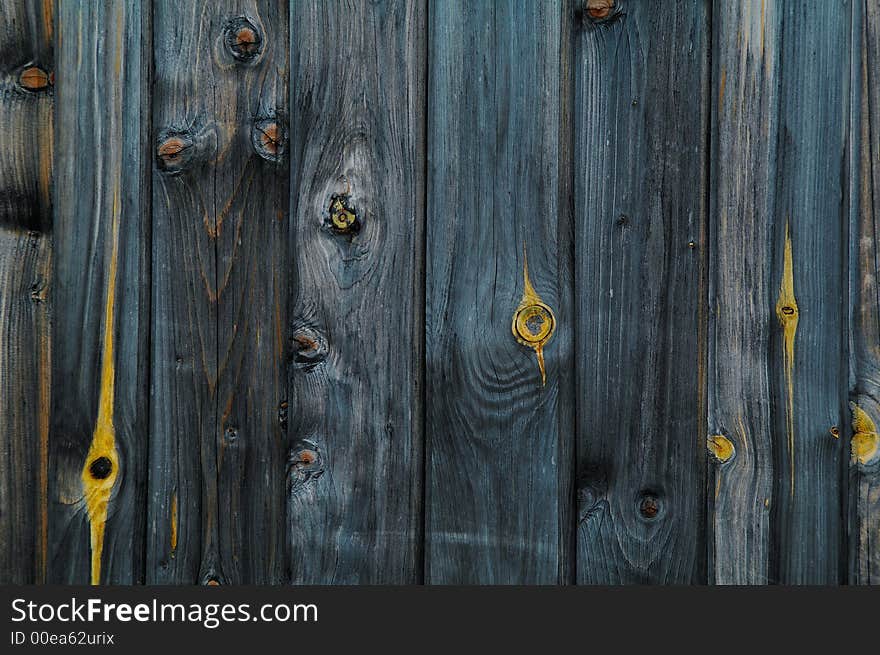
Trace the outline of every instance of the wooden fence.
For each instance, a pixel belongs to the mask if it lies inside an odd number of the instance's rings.
[[[219,0],[0,0],[0,581],[20,583],[500,583],[855,584],[880,582],[880,282],[880,5],[874,0]]]

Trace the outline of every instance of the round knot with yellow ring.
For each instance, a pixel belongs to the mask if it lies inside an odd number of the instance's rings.
[[[522,299],[513,317],[512,332],[518,343],[533,349],[536,354],[541,375],[542,386],[546,384],[546,375],[543,349],[546,343],[551,339],[556,327],[556,320],[552,310],[536,293],[529,277],[527,260],[524,253],[524,291]]]
[[[536,344],[544,344],[551,336],[555,327],[555,319],[552,312],[548,306],[542,303],[536,303],[518,309],[515,316],[514,329],[517,340],[523,345],[532,347]]]
[[[331,198],[329,213],[329,226],[335,232],[343,234],[347,234],[357,232],[360,226],[356,211],[351,207],[349,198],[345,195],[336,195]]]

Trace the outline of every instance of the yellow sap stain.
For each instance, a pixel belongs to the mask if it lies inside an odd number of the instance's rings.
[[[723,101],[724,94],[726,83],[726,68],[722,69],[719,88],[719,97],[718,101],[719,107],[719,112]]]
[[[732,442],[723,435],[712,435],[707,440],[707,447],[709,451],[719,462],[724,463],[730,460],[734,454],[735,450]]]
[[[524,244],[524,292],[520,303],[514,314],[512,324],[512,332],[518,343],[531,348],[536,352],[543,387],[546,383],[546,375],[543,348],[551,338],[555,330],[556,320],[551,308],[541,300],[535,291],[529,276],[527,257]]]
[[[171,516],[170,525],[171,529],[170,536],[170,545],[172,553],[172,557],[174,556],[177,546],[178,524],[178,502],[177,495],[176,493],[172,496],[171,511]]]
[[[790,493],[794,494],[794,471],[795,467],[794,452],[793,382],[794,345],[799,313],[794,293],[792,243],[790,236],[788,223],[786,223],[783,275],[780,289],[780,293],[776,306],[776,313],[784,334],[784,365],[787,399],[786,425],[787,431],[790,466]]]
[[[851,403],[852,413],[853,436],[851,443],[852,459],[863,465],[870,463],[878,456],[878,435],[875,422],[864,410],[854,403]]]
[[[103,342],[98,413],[90,447],[82,473],[83,492],[90,523],[91,555],[91,585],[100,584],[102,550],[110,497],[118,472],[118,454],[115,443],[115,429],[113,419],[115,391],[114,329],[116,281],[118,255],[119,201],[118,190],[114,193],[112,227],[112,246],[104,311]],[[92,470],[92,464],[101,458],[109,460],[109,474],[104,477],[97,477]]]

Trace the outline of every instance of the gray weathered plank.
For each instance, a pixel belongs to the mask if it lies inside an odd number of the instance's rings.
[[[357,0],[341,11],[337,5],[314,1],[291,1],[292,113],[291,259],[296,270],[292,278],[290,338],[293,355],[290,371],[287,489],[287,520],[290,580],[295,583],[417,583],[421,565],[423,435],[422,430],[422,362],[424,213],[426,25],[423,0],[391,0],[379,3]]]
[[[144,559],[147,445],[147,354],[149,294],[149,165],[145,158],[148,134],[150,65],[149,16],[136,0],[114,3],[57,3],[58,67],[57,104],[57,157],[54,182],[54,253],[52,378],[50,552],[49,580],[57,583],[82,584],[93,582],[131,584],[144,580]],[[110,462],[105,471],[95,471],[92,464],[104,457]]]
[[[880,292],[877,285],[880,268],[878,221],[880,217],[880,66],[880,6],[869,0],[854,3],[853,20],[854,27],[852,133],[852,210],[850,224],[850,377],[853,420],[851,441],[849,505],[850,509],[848,580],[851,584],[880,584],[880,483],[880,450],[878,446],[877,424],[880,419]]]
[[[572,333],[570,217],[561,168],[566,146],[564,106],[567,83],[567,37],[571,16],[567,2],[433,2],[429,9],[429,78],[426,353],[427,447],[425,575],[427,583],[556,583],[569,577],[573,419],[570,367]],[[535,352],[519,344],[512,333],[511,322],[524,294],[524,249],[534,290],[555,314],[556,329],[546,347],[546,387],[542,383]]]
[[[845,404],[844,334],[844,256],[846,136],[850,45],[849,4],[798,2],[715,2],[713,16],[714,52],[711,283],[709,406],[709,435],[731,442],[735,454],[717,470],[710,496],[713,538],[710,580],[717,583],[837,583],[841,572],[841,446],[838,438]]]
[[[49,287],[52,228],[50,188],[53,152],[53,93],[51,82],[54,61],[52,42],[53,18],[52,1],[40,3],[23,0],[0,0],[0,454],[0,583],[26,584],[45,581],[48,549],[48,440],[50,365]]]
[[[625,0],[593,16],[585,11],[575,38],[574,185],[578,415],[578,521],[577,580],[588,584],[697,584],[706,580],[705,506],[706,458],[702,436],[705,432],[707,251],[710,7],[704,2],[656,4]]]
[[[288,167],[285,149],[288,63],[288,4],[279,0],[228,1],[216,3],[183,3],[160,0],[154,3],[156,81],[153,108],[155,158],[153,204],[152,382],[148,562],[148,581],[160,583],[277,583],[284,578],[284,440],[279,408],[286,399],[285,342],[283,332],[286,324]]]

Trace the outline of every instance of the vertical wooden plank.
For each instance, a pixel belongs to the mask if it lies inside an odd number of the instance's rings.
[[[698,584],[706,581],[705,502],[706,469],[705,426],[707,251],[710,7],[704,2],[658,4],[622,0],[612,3],[589,3],[579,19],[575,51],[574,151],[577,327],[578,419],[578,582],[591,584]]]
[[[288,45],[288,6],[279,0],[249,0],[196,4],[157,0],[154,4],[156,81],[153,105],[155,144],[154,195],[151,449],[148,560],[148,580],[158,583],[278,583],[283,577],[284,458],[279,406],[285,401],[286,244],[288,189],[286,129]]]
[[[290,341],[292,350],[288,420],[287,520],[290,580],[296,583],[414,583],[421,575],[422,487],[422,362],[424,214],[426,25],[424,0],[353,1],[343,8],[331,3],[292,0],[291,34],[293,127],[291,208],[293,219],[290,257],[295,267],[291,297]]]
[[[52,416],[50,431],[51,481],[50,541],[52,558],[49,575],[51,582],[72,584],[97,583],[131,584],[143,581],[147,439],[147,369],[149,213],[148,166],[144,158],[148,132],[148,87],[150,79],[149,14],[132,1],[116,3],[57,3],[58,83],[57,152],[54,195],[55,221],[55,263],[53,299]]]
[[[53,14],[51,1],[40,3],[23,0],[0,0],[0,454],[0,584],[45,582],[48,550],[48,430],[50,391],[50,358],[49,287],[52,221],[50,192],[53,145]]]
[[[853,21],[854,46],[853,50],[852,165],[852,210],[850,225],[850,314],[851,318],[850,365],[852,432],[850,447],[850,480],[849,495],[850,517],[850,540],[848,581],[852,584],[880,584],[880,551],[876,546],[880,538],[880,454],[877,425],[880,420],[880,294],[877,281],[880,270],[878,254],[878,221],[880,217],[880,71],[877,64],[880,59],[880,6],[868,0],[859,1],[854,4]]]
[[[569,513],[573,422],[570,371],[572,330],[570,216],[560,180],[565,135],[564,97],[568,76],[566,42],[571,16],[567,2],[433,2],[429,12],[429,167],[427,253],[427,414],[426,581],[430,583],[528,584],[566,582],[570,555]],[[525,251],[531,287],[555,316],[555,330],[544,350],[547,385],[543,384],[535,351],[518,343],[510,324],[527,290]],[[547,313],[533,316],[526,328],[541,334],[552,322]]]
[[[709,438],[732,448],[733,455],[717,469],[710,496],[713,537],[712,581],[719,583],[837,583],[841,572],[842,501],[839,434],[845,406],[843,357],[844,337],[845,186],[850,43],[849,4],[755,2],[715,3],[713,18],[714,45],[711,317]]]

